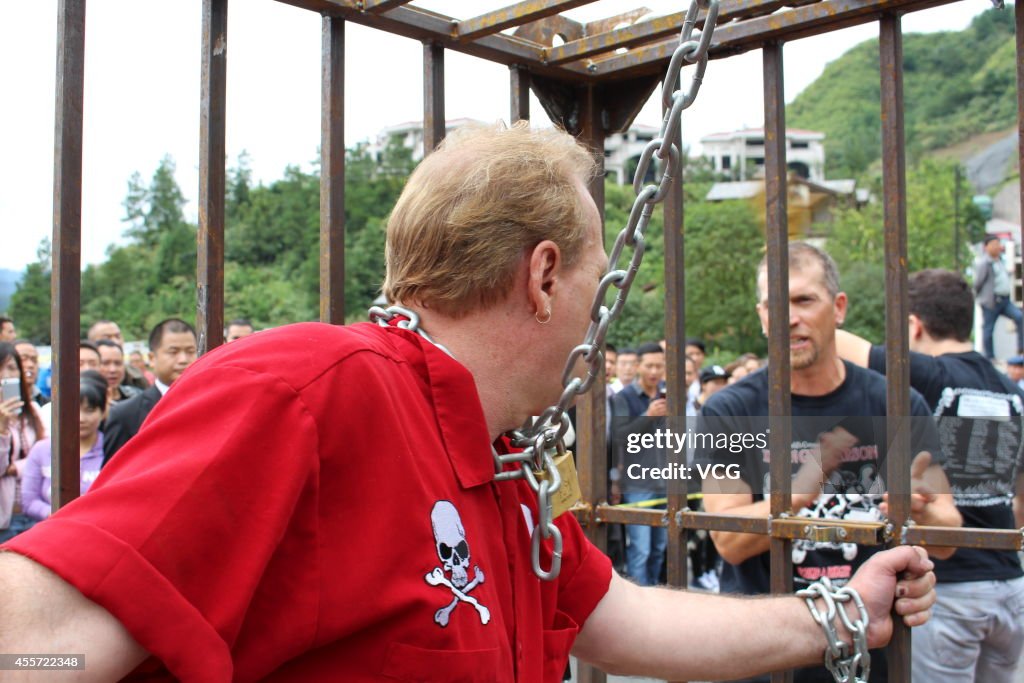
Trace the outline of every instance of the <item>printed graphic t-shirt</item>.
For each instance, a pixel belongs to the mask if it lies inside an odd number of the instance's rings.
[[[878,506],[887,487],[884,478],[886,463],[886,391],[884,376],[845,362],[846,378],[835,390],[824,396],[792,395],[792,466],[794,475],[804,461],[817,455],[819,435],[840,426],[856,438],[856,443],[841,454],[839,467],[831,474],[822,494],[812,505],[796,513],[809,519],[841,519],[870,522],[882,518]],[[736,430],[748,433],[763,433],[768,427],[768,373],[765,368],[714,394],[703,408],[697,429],[709,431]],[[794,588],[798,590],[827,575],[839,587],[879,548],[848,543],[797,541],[793,543]],[[736,464],[758,501],[770,490],[770,452],[756,448],[735,453],[725,449],[697,450],[696,462]],[[770,593],[770,556],[766,552],[736,565],[725,563],[720,587],[723,593],[760,594]],[[933,454],[933,464],[941,462],[940,449],[926,403],[918,392],[911,390],[911,431],[912,453],[927,450]],[[823,666],[796,670],[796,683],[829,683],[834,679]],[[884,651],[876,650],[872,652],[872,680],[886,681]],[[757,677],[749,681],[769,681],[768,677]]]
[[[1024,394],[1010,379],[995,369],[991,362],[975,351],[934,356],[910,353],[910,384],[922,393],[936,419],[939,436],[945,457],[944,467],[965,528],[1016,529],[1012,506],[1015,484],[1023,454]],[[1007,580],[1024,576],[1016,551],[961,548],[948,560],[936,560],[935,574],[940,582]],[[881,346],[872,346],[868,366],[879,372],[885,372],[885,349]]]

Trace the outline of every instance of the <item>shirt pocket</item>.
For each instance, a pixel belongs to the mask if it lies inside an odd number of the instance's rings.
[[[572,646],[579,632],[579,627],[574,620],[562,612],[558,610],[551,628],[543,630],[544,659],[543,676],[545,683],[556,683],[562,681]]]
[[[381,674],[390,679],[402,681],[422,681],[432,683],[484,683],[498,680],[497,668],[499,660],[497,648],[474,650],[444,650],[424,648],[403,643],[392,643],[388,648]]]

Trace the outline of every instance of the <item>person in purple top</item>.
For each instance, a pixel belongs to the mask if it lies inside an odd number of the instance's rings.
[[[80,492],[84,495],[98,475],[103,462],[103,435],[99,428],[107,412],[107,382],[98,372],[89,370],[80,374],[80,407],[79,436],[81,461],[80,470]],[[50,516],[52,509],[50,496],[51,486],[51,441],[49,437],[37,442],[29,452],[22,479],[22,503],[26,515],[40,522]]]

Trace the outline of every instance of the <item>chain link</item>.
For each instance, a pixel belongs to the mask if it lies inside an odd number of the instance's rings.
[[[827,642],[824,663],[838,683],[867,683],[870,672],[870,657],[867,640],[868,614],[860,595],[849,586],[834,590],[830,579],[826,577],[795,594],[804,599],[812,616],[824,632]],[[853,646],[838,638],[834,620],[837,615],[844,626],[853,636]],[[847,611],[848,603],[853,603],[859,613],[853,620]],[[816,599],[821,599],[825,604],[825,610],[821,612],[816,603]]]
[[[619,233],[609,257],[609,266],[599,283],[591,310],[591,321],[582,343],[570,352],[562,377],[563,391],[558,401],[510,435],[511,444],[523,451],[504,455],[493,452],[496,480],[524,479],[537,496],[539,519],[531,535],[532,570],[542,580],[554,580],[561,570],[562,534],[554,522],[551,499],[561,485],[561,478],[554,464],[554,454],[565,454],[563,437],[569,426],[567,411],[576,399],[590,389],[603,367],[605,340],[609,327],[620,315],[641,263],[645,247],[644,234],[656,204],[661,203],[682,172],[681,113],[694,102],[706,68],[709,49],[718,14],[719,0],[691,0],[680,36],[680,44],[673,53],[663,85],[663,101],[667,111],[662,123],[661,133],[645,147],[634,175],[633,184],[636,197],[626,225]],[[386,309],[377,307],[370,309],[370,319],[385,326],[396,314],[408,318],[397,325],[431,340],[419,326],[419,317],[412,311],[394,305]],[[540,556],[541,540],[552,540],[551,567],[546,570],[541,567]],[[681,82],[684,63],[697,65],[686,93],[675,87]],[[644,182],[656,157],[662,164],[661,178],[654,184]],[[706,9],[704,26],[697,40],[693,38],[698,12]],[[624,269],[618,264],[628,246],[633,251]],[[618,290],[610,309],[605,302],[612,287]],[[579,360],[586,369],[582,375],[575,374]]]
[[[645,146],[634,175],[633,184],[636,197],[626,224],[619,234],[609,256],[609,267],[599,283],[591,310],[591,322],[582,344],[574,348],[568,358],[562,378],[563,392],[558,403],[544,411],[540,417],[512,434],[512,445],[528,450],[563,451],[561,437],[565,430],[565,413],[575,399],[589,390],[603,366],[605,340],[608,328],[620,315],[643,258],[645,246],[645,232],[655,205],[663,201],[682,171],[681,113],[695,100],[707,63],[707,55],[718,14],[718,0],[692,0],[680,36],[680,43],[673,55],[662,87],[666,112],[660,135]],[[519,473],[508,478],[524,477],[538,495],[540,518],[532,536],[534,572],[542,579],[555,579],[560,563],[561,537],[550,516],[551,508],[543,502],[557,490],[558,486],[535,486],[533,477],[526,474],[527,466],[521,463]],[[540,538],[550,535],[556,540],[551,569],[544,571],[539,562]],[[675,87],[681,81],[684,62],[696,64],[696,71],[685,93]],[[655,157],[663,163],[662,175],[656,184],[644,183]],[[704,27],[699,40],[691,39],[700,9],[707,10]],[[511,458],[498,456],[495,467],[502,473]],[[619,264],[628,246],[632,250],[628,265],[623,267]],[[610,309],[605,303],[613,286],[617,291]],[[576,367],[580,359],[585,364],[585,375],[575,375]]]

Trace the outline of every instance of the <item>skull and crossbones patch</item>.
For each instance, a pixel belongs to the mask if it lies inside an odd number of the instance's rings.
[[[442,627],[447,627],[451,614],[460,603],[471,605],[477,612],[482,624],[486,625],[490,620],[490,613],[488,608],[481,604],[470,593],[485,580],[484,572],[477,565],[473,566],[474,578],[469,580],[470,551],[463,524],[457,509],[450,501],[440,500],[435,503],[430,515],[437,556],[442,564],[425,575],[425,580],[429,585],[447,589],[453,598],[451,602],[435,612],[434,621]]]

